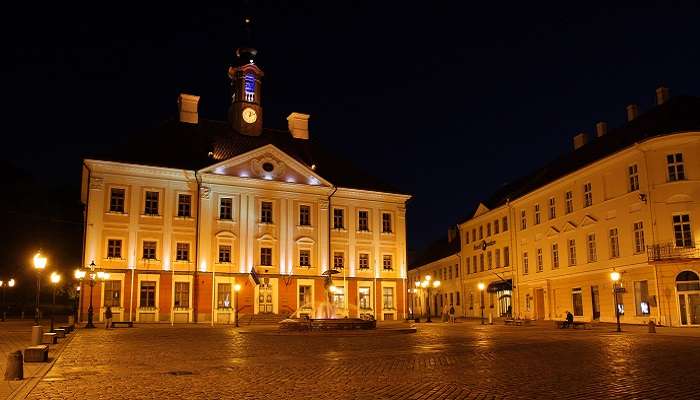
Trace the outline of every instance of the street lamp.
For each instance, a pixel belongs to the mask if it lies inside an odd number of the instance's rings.
[[[485,324],[484,317],[484,293],[485,285],[483,282],[479,282],[477,286],[480,291],[480,296],[481,300],[480,304],[481,312],[481,324],[483,325]]]
[[[79,268],[74,271],[74,275],[75,279],[79,281],[79,284],[77,288],[78,296],[78,303],[76,319],[77,323],[81,323],[82,299],[82,282],[86,275],[86,271],[82,270]]]
[[[104,281],[109,279],[110,275],[109,273],[101,271],[95,271],[97,267],[93,260],[89,266],[90,271],[87,275],[89,279],[90,289],[90,301],[88,311],[88,321],[85,328],[95,328],[93,321],[93,290],[96,280]]]
[[[234,316],[235,320],[235,327],[239,327],[238,312],[239,308],[238,299],[238,294],[241,288],[241,284],[236,283],[234,286],[235,300],[235,312]]]
[[[61,278],[61,277],[58,273],[54,272],[53,272],[50,277],[51,282],[53,285],[53,295],[52,302],[51,319],[50,332],[53,332],[54,328],[54,317],[56,301],[56,289],[57,285]]]
[[[1,321],[4,322],[6,319],[6,312],[7,310],[5,300],[5,292],[7,287],[14,287],[15,283],[15,279],[11,278],[6,282],[0,279],[0,288],[2,291],[2,313],[1,317],[2,317]]]
[[[35,325],[39,325],[39,320],[40,286],[40,273],[46,266],[47,262],[47,258],[41,255],[40,250],[33,256],[33,264],[37,274],[37,286],[36,297],[35,320]]]
[[[618,282],[620,281],[621,275],[618,271],[614,271],[610,273],[610,277],[613,283],[613,290],[615,302],[615,307],[617,326],[617,332],[621,332],[620,316],[620,312],[618,299],[618,295],[619,289]]]
[[[421,285],[420,281],[415,281],[414,284],[415,288],[413,290],[413,302],[412,315],[412,319],[416,320],[415,314],[415,310],[417,306],[416,304],[417,302],[417,297],[418,291]]]
[[[423,282],[419,283],[422,288],[427,289],[427,299],[426,303],[427,307],[427,316],[426,323],[432,323],[430,305],[431,291],[431,287],[436,289],[440,286],[441,282],[437,280],[431,282],[432,278],[430,275],[426,275]]]

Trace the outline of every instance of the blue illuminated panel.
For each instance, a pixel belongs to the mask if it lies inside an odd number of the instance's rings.
[[[255,76],[250,74],[246,74],[244,79],[245,83],[245,92],[247,93],[251,93],[251,94],[255,93]]]

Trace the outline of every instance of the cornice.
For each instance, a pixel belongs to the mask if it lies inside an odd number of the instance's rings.
[[[123,175],[137,177],[164,179],[187,181],[195,179],[195,172],[191,170],[176,169],[135,164],[124,163],[109,161],[87,159],[83,161],[91,168],[93,173],[101,173]]]

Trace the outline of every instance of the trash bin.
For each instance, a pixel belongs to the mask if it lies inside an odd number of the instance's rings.
[[[4,378],[6,380],[23,380],[23,355],[21,351],[16,351],[8,354],[7,361]]]
[[[656,325],[654,321],[652,320],[651,319],[648,323],[648,333],[656,333]]]

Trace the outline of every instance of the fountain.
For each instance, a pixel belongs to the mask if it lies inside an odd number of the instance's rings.
[[[327,301],[317,304],[315,308],[310,306],[311,301],[307,301],[296,310],[289,318],[284,320],[279,323],[279,329],[287,331],[324,331],[347,330],[354,330],[358,329],[365,330],[376,328],[376,321],[371,314],[359,314],[366,317],[363,318],[349,318],[349,310],[345,310],[345,315],[339,315],[338,310],[333,300],[333,295],[336,289],[332,284],[331,275],[339,272],[335,270],[329,270],[323,273],[326,275],[325,293]]]

